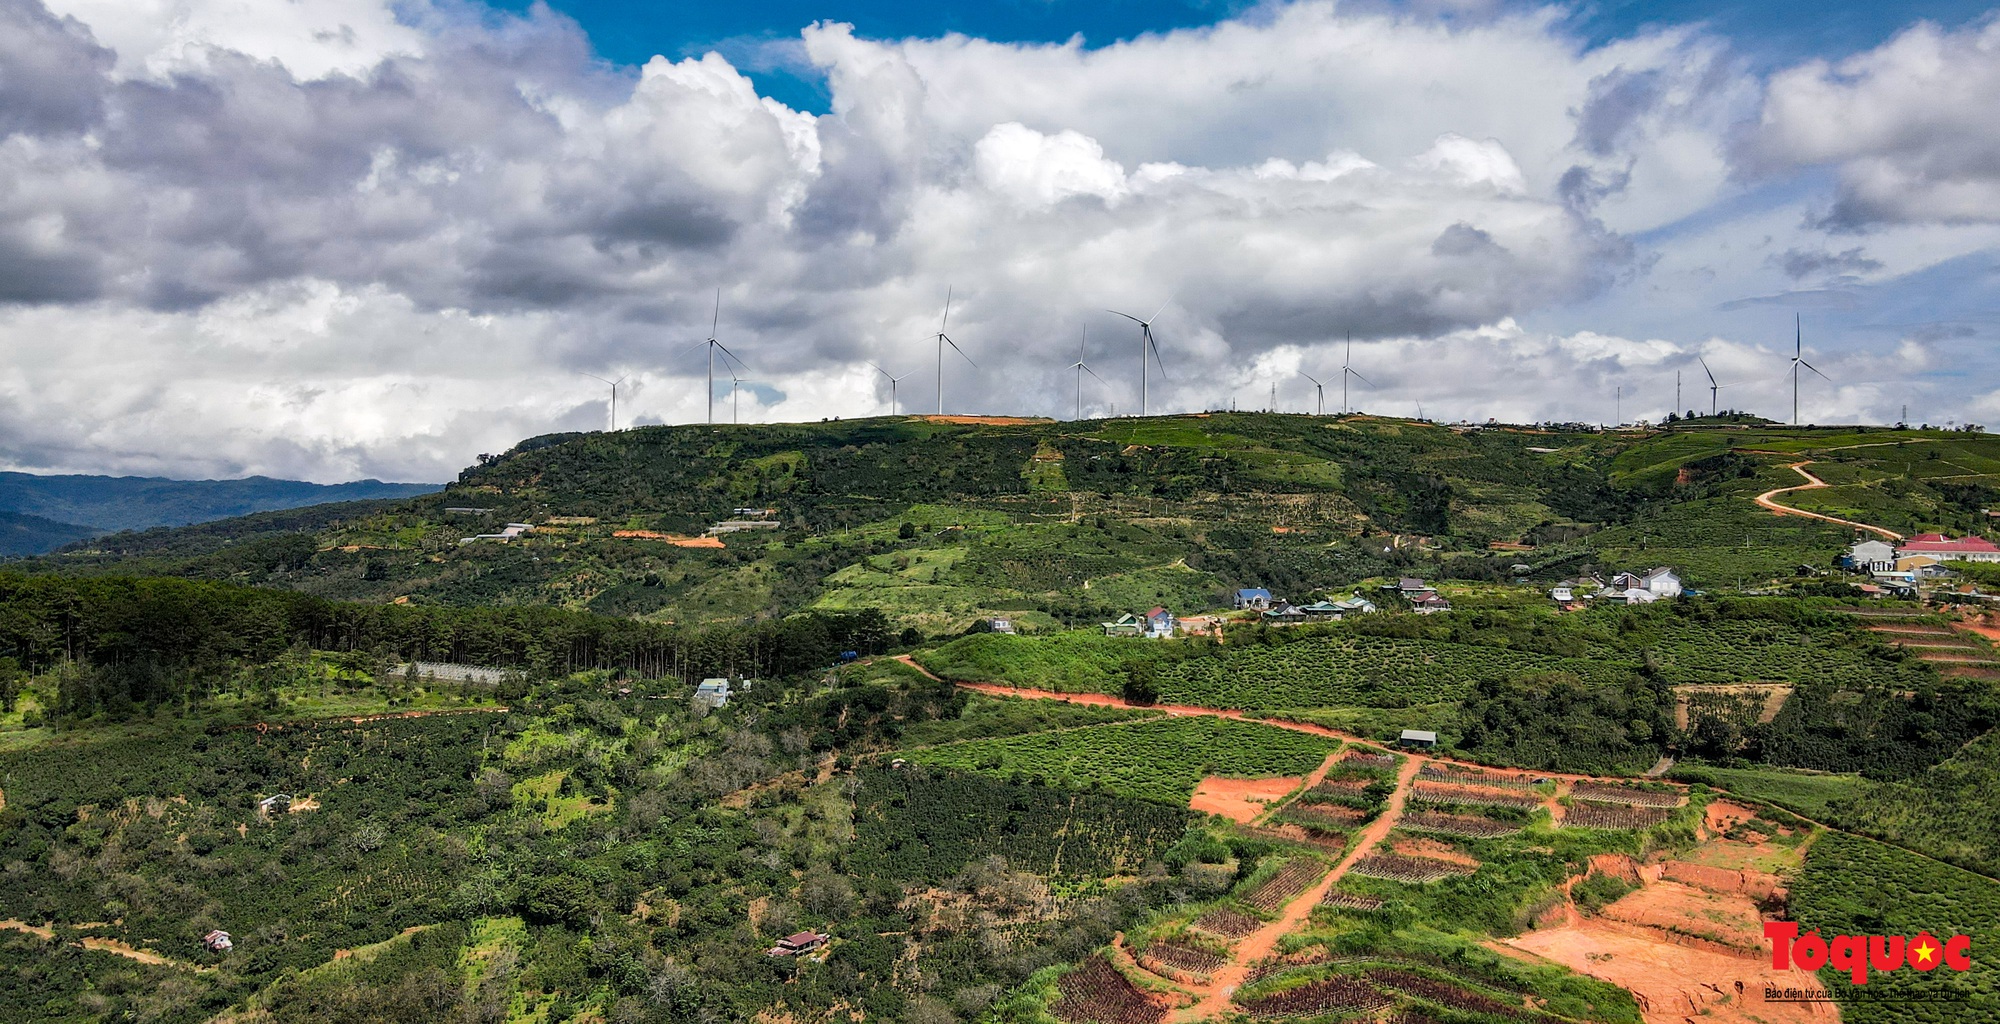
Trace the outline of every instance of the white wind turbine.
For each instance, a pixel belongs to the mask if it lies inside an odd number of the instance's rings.
[[[1301,370],[1301,375],[1313,383],[1316,389],[1316,416],[1323,416],[1324,385],[1321,381]]]
[[[937,405],[938,415],[944,415],[944,407],[942,386],[943,382],[944,349],[947,344],[969,364],[977,368],[977,364],[947,335],[946,331],[951,301],[951,290],[948,286],[947,298],[939,330],[934,337],[937,343]]]
[[[1791,360],[1791,370],[1793,399],[1792,404],[1792,425],[1798,425],[1799,384],[1800,380],[1799,368],[1803,367],[1831,383],[1831,379],[1802,358],[1802,318],[1795,314],[1795,353]]]
[[[1702,357],[1698,356],[1698,360],[1710,382],[1711,400],[1711,417],[1717,415],[1719,402],[1719,390],[1746,382],[1739,381],[1728,384],[1720,384]]]
[[[1163,381],[1168,377],[1158,351],[1157,344],[1151,329],[1151,324],[1164,309],[1166,302],[1149,318],[1143,320],[1130,314],[1115,310],[1106,310],[1139,324],[1141,328],[1140,346],[1142,417],[1149,415],[1149,406],[1146,356],[1149,350],[1161,370]]]
[[[1352,345],[1350,331],[1346,340],[1346,352],[1342,368],[1342,409],[1343,415],[1350,411],[1348,391],[1350,377],[1359,379],[1373,389],[1375,385],[1351,366],[1351,355]]]
[[[714,396],[714,364],[716,352],[720,350],[725,359],[725,369],[731,373],[732,378],[736,378],[736,369],[747,369],[734,353],[716,339],[717,327],[719,323],[719,302],[720,292],[719,287],[716,294],[715,309],[710,335],[705,342],[708,349],[707,356],[707,423],[713,426],[714,420],[713,400]],[[734,401],[735,383],[732,382],[732,402]]]
[[[617,392],[617,387],[627,379],[627,375],[622,375],[615,380],[611,380],[587,373],[581,374],[608,384],[611,388],[610,407],[610,423],[609,430],[615,432],[617,428],[616,406]]]
[[[1100,383],[1104,383],[1103,379],[1090,368],[1084,360],[1087,337],[1087,325],[1083,331],[1082,339],[1079,346],[1079,359],[1069,367],[1077,371],[1076,376],[1076,420],[1082,420],[1081,383],[1083,374],[1088,373]]]
[[[897,414],[896,384],[911,375],[907,373],[900,377],[891,374],[877,364],[870,362],[871,366],[888,379],[892,390],[892,417]]]

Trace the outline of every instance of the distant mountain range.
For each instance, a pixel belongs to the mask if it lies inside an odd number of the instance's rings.
[[[68,543],[111,532],[189,525],[261,512],[336,502],[405,497],[437,491],[442,485],[417,483],[387,483],[373,479],[330,485],[257,476],[233,480],[174,480],[165,478],[52,475],[0,472],[0,557],[46,553]]]

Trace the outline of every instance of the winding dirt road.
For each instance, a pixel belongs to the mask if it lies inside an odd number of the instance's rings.
[[[1901,534],[1876,526],[1795,508],[1781,504],[1775,500],[1779,495],[1799,491],[1825,488],[1831,486],[1807,471],[1804,467],[1811,464],[1811,459],[1789,465],[1807,482],[1797,486],[1774,489],[1759,495],[1754,499],[1757,504],[1779,515],[1792,515],[1842,525],[1876,534],[1890,540],[1899,541],[1905,539]]]

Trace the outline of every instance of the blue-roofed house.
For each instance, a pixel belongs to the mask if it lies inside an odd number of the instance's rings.
[[[693,698],[696,702],[706,704],[714,709],[726,705],[731,695],[729,681],[725,678],[710,678],[704,680],[698,685]]]
[[[1270,608],[1272,601],[1272,594],[1268,589],[1258,588],[1247,588],[1236,591],[1234,599],[1234,608],[1238,610],[1264,610]]]

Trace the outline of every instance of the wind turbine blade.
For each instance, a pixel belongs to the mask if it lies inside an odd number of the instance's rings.
[[[1371,388],[1376,388],[1373,382],[1357,371],[1347,368],[1346,372],[1350,373],[1355,377],[1361,380]]]
[[[952,289],[948,285],[947,300],[941,320],[940,335],[946,330],[952,298]]]
[[[1321,381],[1309,374],[1300,371],[1301,375],[1318,386],[1323,386]]]
[[[1719,386],[1712,372],[1707,366],[1704,359],[1698,356],[1698,360],[1711,383],[1712,386]]]
[[[1150,324],[1154,320],[1164,311],[1165,306],[1171,302],[1170,298],[1161,304],[1153,315],[1147,319],[1146,323]]]
[[[1101,383],[1105,383],[1101,377],[1085,364],[1080,363],[1076,365]]]
[[[601,377],[594,374],[579,372],[583,375],[600,381],[609,385],[616,386],[616,382]]]
[[[968,355],[951,339],[947,336],[940,333],[939,337],[971,365],[977,368],[978,364]]]
[[[1115,310],[1107,310],[1107,311],[1128,319],[1145,326],[1148,322],[1126,313]]]
[[[1170,380],[1170,375],[1165,367],[1156,342],[1148,335],[1148,341],[1149,347],[1154,357],[1156,365],[1158,366],[1163,380]]]
[[[719,327],[719,310],[720,288],[718,287],[716,293],[710,338],[713,339]]]
[[[1831,378],[1820,371],[1809,363],[1800,358],[1799,363],[1807,369],[1826,380],[1830,383],[1834,383]]]
[[[733,352],[719,342],[713,342],[716,348],[725,354],[726,358],[734,362],[740,368],[747,369],[747,365],[742,362]]]
[[[877,364],[870,362],[869,365],[878,370],[878,372],[892,380],[896,379]]]

